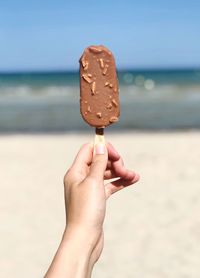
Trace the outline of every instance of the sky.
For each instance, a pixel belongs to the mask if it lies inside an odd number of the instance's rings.
[[[115,56],[117,67],[121,69],[132,68],[136,69],[153,68],[192,68],[200,67],[200,0],[186,0],[122,0],[64,0],[0,0],[0,71],[74,70],[78,69],[78,60],[85,47],[94,44],[102,44],[109,48]]]

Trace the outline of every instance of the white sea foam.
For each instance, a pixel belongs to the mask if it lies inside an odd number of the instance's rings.
[[[74,95],[79,93],[78,87],[72,86],[54,86],[38,87],[34,87],[22,85],[23,86],[12,86],[0,87],[0,99],[11,98],[23,98],[25,99],[29,97],[35,98],[42,97],[60,97],[65,96],[69,98],[73,98]]]
[[[79,111],[79,86],[70,86],[66,85],[60,86],[32,86],[23,85],[19,86],[0,86],[0,131],[16,131],[20,130],[37,131],[48,131],[78,129],[82,129],[86,126],[81,119]],[[188,85],[186,86],[174,84],[159,84],[148,79],[138,85],[134,83],[130,84],[124,84],[120,86],[121,116],[116,128],[149,128],[200,128],[200,85]],[[129,75],[129,81],[131,80]]]

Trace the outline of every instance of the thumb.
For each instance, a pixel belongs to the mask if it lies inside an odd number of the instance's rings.
[[[105,143],[96,143],[94,147],[94,153],[91,166],[90,168],[90,172],[89,176],[99,181],[103,181],[104,177],[105,170],[106,170],[108,158],[108,154],[107,149]]]

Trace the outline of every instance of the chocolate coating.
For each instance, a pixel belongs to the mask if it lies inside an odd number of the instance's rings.
[[[116,71],[115,61],[113,56],[111,52],[105,47],[100,45],[101,46],[91,46],[85,49],[83,54],[80,59],[80,108],[81,114],[84,120],[90,125],[97,128],[105,127],[109,125],[118,121],[120,114],[120,107],[118,89],[118,83]]]

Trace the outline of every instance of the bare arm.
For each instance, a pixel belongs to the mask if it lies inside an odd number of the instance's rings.
[[[111,144],[103,145],[97,145],[95,148],[95,155],[93,155],[93,146],[90,144],[85,144],[80,150],[71,167],[67,172],[64,179],[66,214],[66,226],[61,243],[53,260],[44,278],[87,278],[91,277],[92,270],[94,265],[99,258],[103,249],[103,224],[105,216],[106,206],[106,200],[114,193],[138,181],[140,176],[131,171],[126,169],[120,156]],[[109,180],[114,178],[116,180],[111,182]]]

